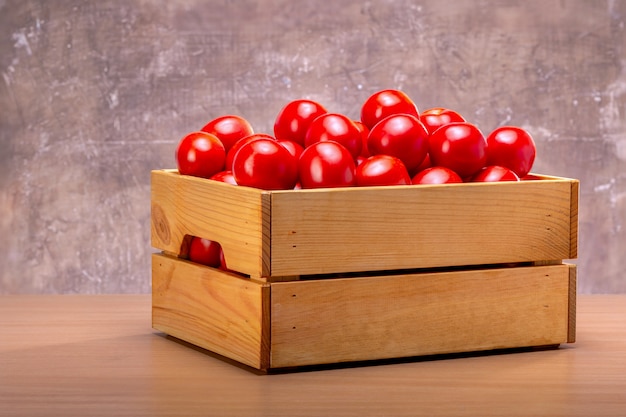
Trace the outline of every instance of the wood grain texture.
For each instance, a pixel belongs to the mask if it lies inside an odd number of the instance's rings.
[[[576,330],[577,304],[578,293],[577,288],[577,267],[574,265],[569,265],[569,289],[568,320],[567,318],[568,323],[567,342],[569,343],[573,343],[576,341],[576,337],[577,329]]]
[[[180,254],[186,237],[196,236],[217,241],[221,244],[228,266],[245,274],[260,276],[269,275],[270,211],[268,194],[259,190],[246,187],[233,187],[223,183],[180,175],[174,170],[157,170],[152,172],[151,198],[152,212],[151,230],[152,246],[171,253]]]
[[[569,259],[576,251],[577,231],[577,196],[574,192],[576,180],[536,175],[537,180],[512,183],[477,183],[428,186],[374,187],[285,191],[265,191],[242,187],[230,187],[222,183],[180,175],[174,170],[159,170],[152,173],[152,246],[176,254],[182,253],[186,237],[193,235],[218,241],[222,245],[229,268],[259,279],[276,277],[275,281],[283,281],[297,275],[440,267]]]
[[[277,192],[272,194],[272,275],[306,274],[366,271],[567,259],[576,253],[577,228],[573,226],[577,219],[576,200],[571,180],[543,176],[544,180],[517,183],[473,184],[413,187],[374,187],[369,189],[317,190],[298,192]]]
[[[154,328],[181,339],[259,369],[267,369],[268,355],[268,319],[269,289],[250,280],[216,272],[189,262],[163,255],[153,254],[153,293],[152,324]]]
[[[434,416],[535,417],[539,415],[559,417],[619,417],[626,408],[626,321],[626,295],[580,295],[578,301],[578,335],[576,344],[566,344],[555,350],[440,358],[435,360],[382,363],[372,366],[331,369],[319,368],[301,372],[259,376],[204,351],[192,348],[151,329],[150,318],[151,298],[147,295],[24,295],[0,297],[0,413],[3,417],[194,416],[244,417],[273,416],[306,417],[323,416],[346,417],[394,416],[399,417]]]
[[[447,353],[528,346],[553,345],[568,342],[569,321],[570,267],[566,265],[519,268],[511,268],[366,278],[357,278],[276,283],[271,285],[271,367],[281,367]]]
[[[580,198],[579,194],[580,186],[580,182],[577,180],[571,182],[570,213],[570,250],[569,259],[576,259],[578,255],[579,227],[579,204]]]

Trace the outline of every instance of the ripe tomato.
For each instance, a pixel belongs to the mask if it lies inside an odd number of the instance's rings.
[[[326,109],[320,104],[311,100],[302,99],[289,102],[279,113],[275,119],[274,128],[274,134],[276,139],[281,140],[290,140],[296,142],[304,147],[305,140],[305,136],[311,122],[320,115],[327,113]]]
[[[366,125],[359,121],[353,120],[353,123],[356,125],[359,130],[361,134],[361,140],[362,144],[360,156],[364,157],[368,157],[371,156],[368,150],[367,146],[367,142],[370,130]]]
[[[317,142],[326,141],[335,141],[346,147],[355,159],[360,155],[362,146],[362,137],[359,128],[355,125],[351,119],[344,115],[336,113],[325,113],[312,121],[305,135],[305,147]]]
[[[368,139],[368,150],[372,155],[383,154],[394,156],[400,159],[410,173],[420,165],[426,156],[428,151],[428,132],[418,118],[407,114],[396,114],[384,118],[371,129]]]
[[[511,181],[520,181],[520,178],[511,170],[507,168],[499,166],[495,166],[491,165],[493,166],[488,166],[482,169],[476,174],[472,177],[471,182],[488,182]]]
[[[190,133],[181,139],[176,150],[176,155],[177,166],[180,174],[207,178],[224,169],[225,159],[225,149],[222,143],[215,135],[201,131]]]
[[[215,135],[223,144],[226,152],[239,140],[254,133],[250,123],[242,117],[234,115],[225,115],[209,121],[201,130]]]
[[[261,133],[257,133],[245,137],[236,142],[230,149],[227,153],[225,163],[225,170],[232,170],[232,164],[234,156],[241,147],[246,143],[259,139],[267,139],[276,140],[272,136],[265,134]]]
[[[303,147],[299,144],[293,141],[284,140],[280,140],[279,143],[283,146],[298,160],[303,150]]]
[[[521,178],[526,176],[530,171],[534,162],[536,154],[536,146],[533,139],[529,133],[520,127],[510,126],[504,126],[496,129],[487,136],[487,164],[503,166],[512,170]]]
[[[430,136],[429,143],[429,155],[433,166],[442,166],[451,169],[463,178],[469,177],[477,172],[485,166],[487,158],[487,144],[483,135],[477,127],[472,124],[465,122],[454,122],[443,126],[438,129]]]
[[[193,237],[190,244],[189,253],[189,260],[205,265],[216,268],[221,266],[223,257],[221,245],[217,242],[207,239],[197,237]]]
[[[233,185],[237,185],[231,170],[225,170],[225,171],[221,171],[210,177],[211,180],[218,181],[226,183]]]
[[[411,184],[411,179],[406,168],[400,159],[393,156],[380,154],[369,157],[356,167],[356,180],[357,186],[376,186],[407,185]]]
[[[412,100],[402,91],[391,89],[387,89],[375,93],[368,98],[364,103],[361,109],[361,122],[371,129],[380,121],[386,117],[395,114],[408,114],[413,116],[419,118],[418,108]]]
[[[265,139],[261,138],[245,143],[234,156],[232,169],[235,180],[239,186],[246,186],[268,190],[293,189],[298,179],[298,165],[297,160],[287,149],[274,139]]]
[[[434,184],[457,183],[462,183],[463,181],[461,177],[456,173],[448,168],[442,167],[431,167],[425,169],[421,171],[412,178],[412,184]]]
[[[354,186],[356,182],[355,174],[356,168],[354,159],[351,154],[345,147],[338,143],[333,141],[326,141],[322,142],[317,142],[304,149],[300,157],[298,164],[301,187],[304,189],[317,188],[328,188]]]
[[[420,113],[420,120],[428,130],[429,134],[431,134],[440,127],[446,124],[454,122],[465,122],[466,120],[458,113],[452,110],[445,108],[437,107],[428,109]]]

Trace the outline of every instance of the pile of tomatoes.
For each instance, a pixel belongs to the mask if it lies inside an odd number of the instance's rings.
[[[362,104],[360,120],[355,120],[343,114],[330,112],[317,101],[303,99],[291,101],[280,111],[275,120],[273,134],[255,133],[250,123],[240,116],[228,115],[212,120],[199,130],[188,134],[179,143],[175,153],[179,173],[268,190],[327,188],[357,186],[379,186],[496,181],[518,181],[529,173],[535,159],[536,147],[531,135],[522,128],[514,126],[499,127],[485,137],[481,131],[456,111],[445,108],[433,108],[420,112],[412,99],[402,91],[390,89],[374,93]]]
[[[420,112],[414,101],[401,90],[388,89],[374,93],[363,103],[359,121],[342,114],[330,112],[318,102],[304,99],[294,100],[285,105],[275,118],[273,134],[255,133],[250,123],[240,116],[228,115],[213,119],[201,129],[183,137],[175,151],[179,174],[196,176],[238,185],[268,190],[280,190],[366,186],[383,186],[474,182],[519,181],[528,175],[535,159],[536,147],[530,133],[517,126],[500,126],[486,136],[473,124],[456,111],[445,108],[433,108]],[[193,238],[192,253],[212,253],[211,266],[226,268],[220,248],[208,241]]]

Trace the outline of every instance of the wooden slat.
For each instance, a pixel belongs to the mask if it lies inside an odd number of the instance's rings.
[[[151,226],[152,246],[166,252],[180,254],[186,236],[197,236],[217,241],[222,245],[228,266],[242,273],[255,276],[265,276],[270,274],[270,205],[270,198],[268,193],[253,188],[232,186],[224,183],[180,175],[174,170],[156,170],[151,173],[151,205],[152,219]]]
[[[568,317],[568,332],[567,343],[574,343],[576,340],[576,329],[577,307],[577,269],[576,265],[569,264],[569,294]]]
[[[567,342],[570,330],[568,322],[570,268],[566,265],[554,265],[452,272],[360,278],[273,283],[271,287],[271,367],[275,368],[317,364],[516,347],[552,345]]]
[[[579,194],[579,180],[572,180],[571,185],[570,212],[570,253],[568,259],[573,259],[577,258],[578,250],[578,232],[579,220],[578,216]]]
[[[179,175],[175,170],[159,170],[152,172],[152,246],[169,253],[180,254],[185,252],[186,237],[193,235],[216,240],[222,244],[229,267],[260,281],[279,281],[299,275],[523,262],[536,262],[569,259],[577,257],[578,225],[578,181],[564,178],[534,175],[535,180],[518,183],[460,184],[428,186],[374,187],[270,192]]]
[[[572,246],[577,239],[576,220],[571,214],[576,205],[572,198],[572,179],[548,179],[515,183],[452,184],[432,186],[378,187],[331,190],[303,190],[299,192],[272,192],[271,261],[271,275],[287,275],[386,270],[569,259],[577,251]]]
[[[159,254],[152,254],[152,324],[155,329],[258,369],[266,369],[268,365],[269,327],[269,288],[257,283],[183,260]]]

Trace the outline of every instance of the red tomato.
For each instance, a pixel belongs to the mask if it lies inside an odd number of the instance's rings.
[[[368,150],[372,155],[381,154],[391,155],[400,159],[404,164],[407,170],[411,172],[417,168],[422,162],[426,156],[428,151],[428,132],[418,118],[407,114],[397,114],[386,117],[374,126],[371,130],[368,139]]]
[[[430,136],[429,143],[429,155],[433,166],[442,166],[451,169],[463,178],[469,177],[477,172],[485,166],[487,158],[487,144],[483,135],[477,127],[472,124],[465,122],[454,122],[443,126],[438,129]]]
[[[232,170],[232,164],[234,156],[241,147],[246,143],[259,139],[267,139],[276,140],[271,136],[266,134],[260,133],[256,133],[243,138],[236,142],[230,149],[227,153],[225,163],[225,170]]]
[[[189,253],[189,260],[198,263],[212,267],[220,267],[222,263],[221,259],[223,258],[221,245],[217,242],[207,239],[197,237],[193,237],[190,244]]]
[[[361,154],[362,142],[361,132],[351,119],[344,115],[335,113],[327,113],[317,117],[317,118],[311,122],[305,136],[305,147],[317,142],[324,141],[335,141],[346,147],[355,159]]]
[[[373,94],[365,101],[361,109],[361,122],[371,129],[380,121],[386,117],[395,114],[408,114],[413,116],[419,118],[418,108],[412,100],[403,92],[398,90],[388,89]]]
[[[411,179],[406,168],[400,159],[393,156],[383,154],[379,155],[370,156],[357,166],[356,173],[356,182],[358,186],[377,186],[406,185],[411,184]]]
[[[367,148],[367,142],[370,130],[366,125],[362,123],[362,122],[353,120],[353,122],[357,127],[359,130],[361,134],[362,144],[360,156],[367,157],[371,156]]]
[[[462,183],[463,181],[461,177],[456,173],[448,168],[442,167],[431,167],[425,169],[421,171],[412,178],[412,184],[434,184],[457,183]]]
[[[235,180],[238,185],[268,190],[293,189],[298,179],[298,161],[287,149],[274,139],[258,139],[245,143],[234,156],[232,169]]]
[[[474,175],[471,180],[473,182],[488,182],[511,181],[520,181],[520,178],[511,170],[507,168],[499,166],[487,166]]]
[[[226,271],[230,271],[229,270],[226,263],[225,255],[223,250],[221,250],[220,253],[220,262],[219,269]]]
[[[526,176],[530,171],[534,162],[536,154],[536,146],[533,139],[529,133],[520,127],[510,126],[504,126],[496,129],[487,136],[487,164],[503,166],[512,170],[521,178]]]
[[[420,113],[420,120],[425,126],[430,134],[443,125],[454,122],[465,122],[466,120],[458,113],[452,110],[439,107],[428,109]]]
[[[326,109],[320,104],[311,100],[301,99],[289,102],[279,113],[275,119],[274,132],[276,139],[281,140],[290,140],[296,142],[304,147],[306,133],[312,121],[320,115],[327,113]]]
[[[225,159],[225,148],[219,139],[215,135],[205,132],[199,131],[190,133],[180,141],[176,150],[176,156],[177,166],[180,174],[207,178],[224,169]]]
[[[252,127],[249,122],[240,116],[232,115],[225,115],[212,120],[205,125],[201,130],[213,134],[218,137],[223,144],[226,152],[239,140],[254,133]]]
[[[316,188],[328,188],[352,186],[356,184],[355,172],[356,168],[354,159],[351,154],[345,147],[338,143],[333,141],[326,141],[322,142],[317,142],[304,149],[301,155],[298,163],[301,187],[305,189]]]
[[[430,156],[428,153],[422,162],[413,172],[418,173],[428,168],[432,167],[432,165],[430,160]]]
[[[209,178],[212,180],[218,181],[234,185],[238,185],[237,184],[232,173],[232,171],[228,170],[224,171],[221,171],[217,173],[211,177]]]
[[[283,146],[298,160],[303,150],[303,147],[299,144],[293,141],[284,140],[280,140],[279,143]]]

